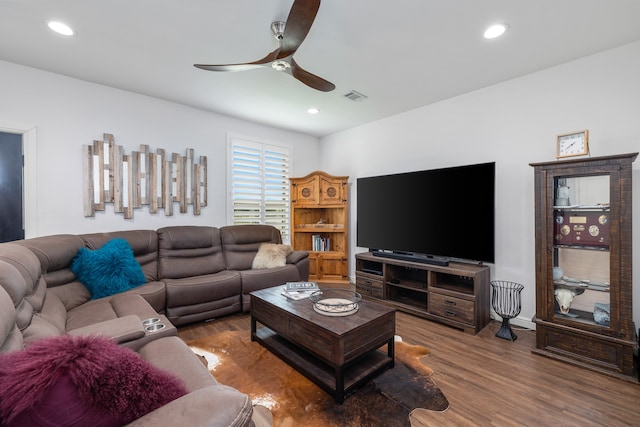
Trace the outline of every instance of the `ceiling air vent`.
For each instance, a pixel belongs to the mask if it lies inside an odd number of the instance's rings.
[[[352,90],[343,96],[350,100],[358,102],[367,99],[367,96],[364,95],[354,90]]]

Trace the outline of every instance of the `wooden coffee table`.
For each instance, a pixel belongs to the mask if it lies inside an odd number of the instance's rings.
[[[309,298],[297,301],[290,300],[281,294],[282,286],[271,288],[251,292],[251,339],[261,344],[333,396],[337,403],[342,403],[347,394],[381,372],[394,366],[395,309],[372,301],[361,301],[357,312],[347,316],[326,316],[315,311]],[[382,348],[386,345],[386,351]]]

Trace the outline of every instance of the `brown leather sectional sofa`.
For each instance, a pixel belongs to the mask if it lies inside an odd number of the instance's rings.
[[[242,225],[225,227],[177,226],[153,230],[140,230],[78,235],[54,235],[0,244],[0,353],[20,350],[32,340],[65,334],[85,335],[100,334],[112,337],[120,344],[136,351],[142,358],[182,379],[189,390],[188,394],[138,419],[133,425],[209,425],[246,426],[263,424],[268,419],[263,410],[255,411],[248,396],[230,387],[219,384],[182,340],[178,339],[176,326],[249,310],[249,293],[254,290],[278,285],[288,281],[308,280],[309,266],[308,252],[294,251],[288,254],[286,266],[264,269],[252,269],[252,261],[262,243],[282,243],[279,231],[268,225]],[[88,289],[77,280],[69,266],[80,248],[98,249],[113,238],[123,238],[128,242],[143,270],[147,283],[126,292],[99,299],[91,299]],[[147,319],[160,319],[155,322],[156,331],[142,322]]]

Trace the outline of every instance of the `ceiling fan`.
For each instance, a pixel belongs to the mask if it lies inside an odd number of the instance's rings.
[[[319,91],[328,92],[336,89],[334,84],[301,68],[295,61],[293,56],[309,32],[320,6],[320,0],[294,0],[286,22],[278,21],[271,23],[271,29],[275,37],[279,42],[279,47],[263,58],[253,62],[236,64],[209,65],[203,64],[193,64],[198,68],[210,71],[242,71],[262,67],[272,68],[287,73],[306,85]]]

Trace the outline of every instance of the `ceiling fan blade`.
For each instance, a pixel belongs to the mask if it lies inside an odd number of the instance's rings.
[[[290,74],[295,78],[306,85],[314,89],[325,92],[329,92],[335,89],[335,85],[332,83],[322,78],[307,71],[302,68],[291,58],[291,63]]]
[[[261,59],[253,62],[236,64],[221,64],[217,65],[199,64],[194,64],[195,67],[201,69],[211,71],[221,71],[225,72],[230,71],[241,71],[253,69],[263,66],[270,63],[278,58],[280,48],[279,48],[267,54],[268,55]]]
[[[320,4],[320,0],[295,0],[287,18],[285,28],[281,42],[281,46],[279,58],[283,58],[292,55],[300,46],[307,35],[316,17]]]
[[[248,70],[261,67],[261,65],[247,64],[222,64],[218,65],[210,64],[212,65],[204,64],[194,64],[195,67],[201,69],[209,71],[220,71],[224,72],[235,71],[241,71]]]

